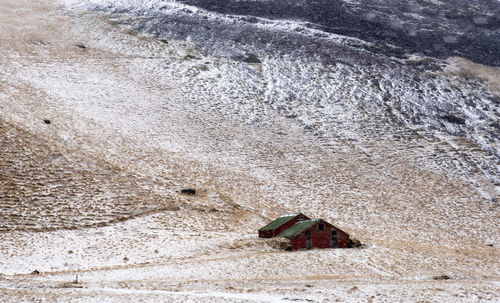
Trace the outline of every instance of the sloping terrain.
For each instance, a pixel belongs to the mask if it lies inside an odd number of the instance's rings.
[[[2,189],[0,221],[2,231],[20,230],[41,231],[62,228],[74,228],[86,226],[101,225],[161,210],[180,208],[173,200],[154,192],[154,182],[88,159],[69,159],[65,157],[66,150],[62,150],[28,134],[12,125],[1,123],[0,127],[1,135],[1,156],[0,185]],[[44,126],[40,120],[40,126],[49,128],[49,125]]]
[[[456,60],[443,61],[424,56],[411,48],[406,50],[392,44],[405,44],[408,39],[418,41],[425,38],[428,43],[443,43],[432,36],[451,35],[441,31],[462,32],[462,36],[480,40],[488,45],[481,53],[495,53],[500,37],[488,28],[496,26],[495,17],[489,15],[491,10],[500,9],[500,5],[489,1],[475,8],[464,6],[457,13],[466,11],[478,18],[493,22],[489,26],[469,20],[472,24],[461,22],[449,12],[439,19],[442,27],[428,20],[437,18],[430,16],[442,12],[444,4],[422,1],[413,8],[420,7],[414,27],[426,33],[422,38],[386,34],[387,25],[376,25],[365,20],[356,26],[347,22],[357,13],[356,8],[364,8],[351,3],[333,5],[324,1],[300,2],[274,1],[270,2],[238,1],[218,5],[216,1],[198,3],[194,1],[147,2],[139,1],[89,0],[85,1],[69,1],[90,9],[114,13],[111,17],[117,25],[159,38],[189,41],[203,54],[232,59],[233,66],[196,62],[196,55],[187,56],[198,64],[190,68],[183,63],[173,76],[187,89],[183,93],[193,99],[207,111],[217,110],[213,114],[229,114],[238,116],[252,124],[266,123],[277,115],[290,119],[329,145],[345,144],[371,152],[374,139],[388,139],[402,142],[402,147],[412,145],[423,137],[429,139],[425,149],[417,151],[426,159],[414,159],[417,165],[462,177],[482,187],[482,182],[475,177],[477,169],[494,183],[498,184],[499,139],[498,134],[498,94],[491,90],[498,81],[498,71],[484,81],[484,77],[470,77],[471,71],[456,69]],[[380,49],[387,52],[372,51],[380,45],[357,39],[357,35],[348,37],[335,34],[343,27],[357,29],[380,41],[396,39]],[[392,1],[372,7],[374,12],[392,10],[391,18],[407,18],[408,5],[393,5]],[[443,51],[441,56],[450,57],[460,54],[448,48],[456,44],[444,42],[444,46],[434,47]],[[404,54],[399,60],[389,51],[394,47]],[[464,34],[470,30],[484,32],[485,38],[477,33]],[[217,72],[222,78],[214,82],[210,79]],[[332,27],[335,30],[319,29],[313,25]],[[399,20],[401,30],[411,27]],[[320,16],[313,22],[304,22],[312,16]],[[372,35],[373,30],[382,33],[384,37]],[[338,14],[342,20],[329,20]],[[253,68],[239,63],[254,63]],[[329,12],[320,15],[317,11]],[[361,30],[365,26],[372,30]]]
[[[4,1],[0,9],[0,220],[0,297],[5,301],[33,300],[166,301],[234,302],[317,301],[494,301],[499,298],[498,167],[498,139],[494,124],[498,122],[497,95],[487,82],[447,62],[423,57],[402,61],[374,56],[337,41],[339,55],[345,50],[354,56],[333,64],[275,53],[260,58],[258,62],[207,53],[190,41],[158,40],[131,30],[143,17],[71,10],[47,1]],[[326,219],[366,244],[363,249],[290,252],[281,250],[279,243],[258,239],[256,230],[278,215],[297,211]],[[436,113],[419,112],[432,99]],[[180,195],[181,188],[196,188],[195,196]],[[488,81],[496,81],[496,70],[490,71]],[[425,62],[440,69],[422,69]],[[438,115],[443,122],[432,129]],[[80,283],[71,283],[78,272]],[[375,62],[374,66],[352,63]],[[29,275],[36,268],[41,274]],[[477,105],[463,105],[467,100]]]

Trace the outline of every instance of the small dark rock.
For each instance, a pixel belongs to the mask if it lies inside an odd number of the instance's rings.
[[[33,43],[31,44],[39,46],[40,45],[44,46],[52,44],[49,42],[38,40],[36,40],[31,42]]]
[[[473,101],[469,99],[465,99],[465,104],[472,107],[476,107],[475,101],[474,103]]]
[[[47,119],[45,119],[44,122],[46,124],[51,124],[51,121]]]
[[[495,246],[491,243],[486,244],[487,246],[491,247]]]
[[[88,48],[83,44],[76,44],[76,48],[77,47],[84,50]]]
[[[495,104],[500,104],[500,97],[498,96],[494,96],[489,98],[491,102],[493,102]]]
[[[463,125],[465,124],[465,119],[461,118],[451,114],[446,114],[448,115],[441,116],[441,118],[451,123]]]
[[[434,280],[448,280],[452,278],[448,276],[449,275],[444,274],[442,275],[441,275],[433,277]]]
[[[182,189],[180,192],[183,194],[190,195],[194,195],[196,194],[196,190],[194,189]]]
[[[41,274],[40,271],[36,270],[35,270],[31,272],[31,275],[40,275]]]
[[[205,65],[201,65],[197,67],[199,68],[198,69],[201,71],[207,71],[210,69]]]
[[[256,64],[262,63],[262,62],[257,56],[257,55],[250,53],[252,54],[247,54],[245,58],[243,58],[243,62],[247,63]]]
[[[351,248],[359,248],[363,247],[363,245],[359,240],[355,239],[350,239],[348,243],[348,247]]]

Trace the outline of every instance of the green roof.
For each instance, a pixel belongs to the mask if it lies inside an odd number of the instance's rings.
[[[260,229],[258,230],[260,231],[264,231],[273,230],[281,226],[297,216],[300,213],[296,213],[298,214],[287,215],[280,217],[273,221],[268,224]]]
[[[322,220],[320,219],[316,219],[318,220],[307,220],[299,222],[295,224],[278,235],[278,236],[285,237],[292,237],[300,233],[309,228],[320,221]]]

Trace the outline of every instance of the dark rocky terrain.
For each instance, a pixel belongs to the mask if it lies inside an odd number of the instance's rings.
[[[219,14],[231,16],[248,23],[265,23],[261,18],[269,20],[291,20],[300,22],[311,28],[327,33],[332,33],[360,39],[375,44],[369,49],[391,56],[404,57],[412,53],[419,53],[442,59],[453,56],[460,56],[482,64],[496,66],[500,64],[500,3],[495,0],[472,1],[458,0],[433,1],[425,0],[412,1],[382,0],[354,1],[332,0],[306,1],[261,1],[179,0],[177,2]],[[163,15],[159,24],[162,32],[170,32],[175,36],[190,35],[210,36],[217,39],[225,39],[263,46],[270,42],[277,43],[283,37],[275,36],[268,40],[260,35],[256,36],[230,22],[228,24],[212,23],[186,8],[184,19],[171,15]],[[303,47],[303,43],[295,41],[294,35],[285,38],[290,48]],[[111,10],[115,12],[126,12],[126,9],[117,9],[111,5]]]

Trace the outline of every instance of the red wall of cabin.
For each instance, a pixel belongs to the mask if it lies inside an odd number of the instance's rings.
[[[326,222],[322,221],[312,226],[308,229],[294,237],[291,242],[293,250],[304,249],[306,248],[307,231],[311,231],[311,248],[330,248],[330,242],[332,231],[337,231],[337,248],[347,248],[349,243],[349,236],[345,233]],[[324,230],[319,230],[318,227],[319,224],[324,224]]]
[[[306,249],[304,248],[306,248],[305,241],[306,243],[306,238],[304,237],[300,237],[296,236],[298,237],[294,237],[291,242],[292,246],[292,250]]]

